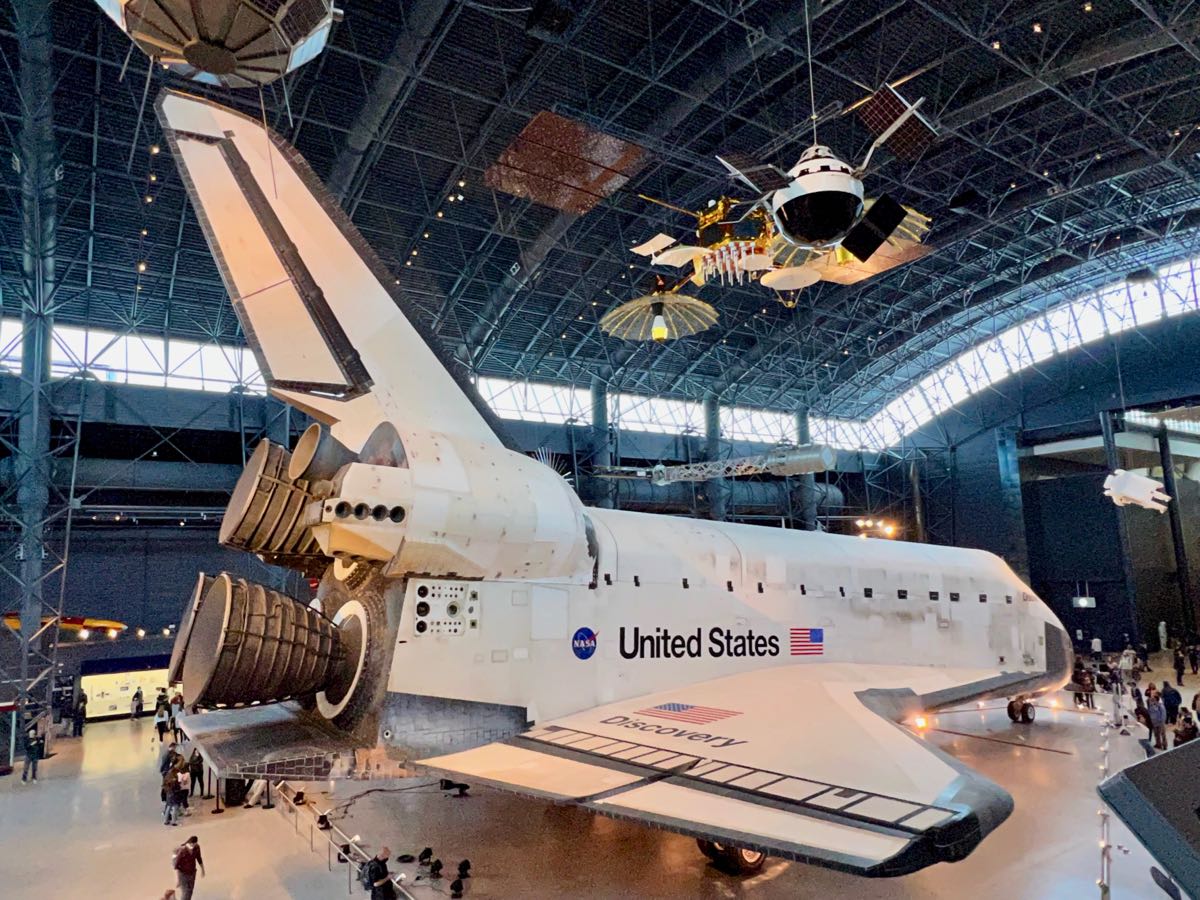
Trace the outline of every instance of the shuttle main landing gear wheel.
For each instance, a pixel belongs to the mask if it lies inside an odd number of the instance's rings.
[[[1036,708],[1029,700],[1010,700],[1007,707],[1007,713],[1011,721],[1029,724],[1035,720],[1036,714]]]
[[[731,847],[697,838],[697,843],[702,853],[714,862],[717,867],[732,875],[751,875],[762,869],[766,859],[766,853],[745,848]]]

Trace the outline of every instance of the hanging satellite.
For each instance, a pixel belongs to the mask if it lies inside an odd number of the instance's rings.
[[[235,88],[260,86],[274,81],[317,56],[327,44],[333,21],[341,19],[341,11],[334,8],[331,0],[205,0],[201,3],[190,0],[95,0],[111,19],[154,61],[192,81]]]
[[[677,266],[693,263],[693,281],[700,285],[715,272],[723,282],[741,281],[745,274],[778,291],[795,291],[822,279],[850,285],[920,255],[919,245],[929,227],[929,219],[886,195],[866,200],[862,180],[878,147],[884,146],[901,158],[915,160],[936,137],[936,131],[917,112],[924,98],[910,105],[889,85],[853,107],[875,138],[861,164],[853,169],[818,140],[810,29],[806,14],[810,97],[813,143],[787,173],[741,153],[729,152],[716,156],[725,168],[758,196],[739,220],[727,220],[724,214],[743,202],[724,197],[710,203],[707,212],[697,213],[662,204],[698,217],[697,245],[673,246],[677,239],[662,233],[632,250],[658,264]],[[748,221],[752,237],[734,237],[738,228]],[[783,296],[786,305],[794,305],[794,297]],[[719,221],[709,222],[705,217],[719,215]]]
[[[886,145],[900,157],[916,155],[937,136],[931,127],[916,113],[924,98],[909,106],[891,87],[886,87],[871,97],[864,109],[873,116],[865,119],[877,135],[860,164],[855,168],[838,158],[829,147],[818,143],[814,121],[814,142],[787,173],[740,153],[726,153],[716,157],[735,178],[759,194],[754,209],[768,206],[778,240],[772,249],[779,266],[761,277],[762,284],[781,290],[796,289],[832,274],[829,266],[857,262],[871,267],[874,257],[885,245],[901,251],[920,243],[928,229],[929,219],[886,194],[866,200],[862,180],[877,149]]]
[[[660,343],[702,332],[718,322],[718,313],[710,304],[678,292],[687,281],[687,278],[670,287],[661,276],[656,276],[654,289],[651,293],[626,302],[606,313],[599,322],[602,331],[624,340],[637,341],[651,340]]]
[[[864,263],[840,246],[826,251],[802,248],[778,235],[774,218],[761,203],[736,220],[729,217],[735,207],[753,202],[726,196],[710,201],[706,210],[693,211],[641,194],[642,199],[696,218],[695,242],[683,243],[663,232],[631,250],[638,255],[650,257],[652,264],[676,268],[692,264],[691,281],[699,287],[714,280],[726,285],[757,281],[780,292],[792,292],[822,280],[851,285],[923,254],[921,241],[928,228],[928,219],[916,211],[903,207],[905,217],[881,248]],[[787,306],[795,306],[795,294],[784,293],[778,298]],[[875,201],[868,198],[864,203],[867,217]]]
[[[1166,511],[1166,505],[1172,498],[1164,492],[1162,483],[1141,475],[1118,468],[1106,478],[1103,484],[1104,495],[1112,499],[1116,506],[1135,505],[1161,513]]]

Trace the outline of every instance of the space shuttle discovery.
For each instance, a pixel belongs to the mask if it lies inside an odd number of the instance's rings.
[[[321,578],[313,606],[228,574],[200,578],[180,628],[170,674],[183,680],[187,703],[230,708],[288,699],[367,745],[386,745],[412,763],[468,780],[694,836],[703,852],[731,871],[754,871],[769,854],[873,876],[899,875],[966,856],[1010,814],[1012,802],[1002,789],[926,743],[904,724],[917,714],[986,698],[1008,698],[1012,717],[1030,716],[1029,699],[1066,683],[1071,665],[1070,641],[1054,615],[1000,559],[985,552],[588,508],[557,473],[511,447],[499,422],[390,288],[393,279],[296,151],[261,123],[202,98],[166,90],[157,101],[158,115],[250,345],[272,393],[316,420],[292,450],[263,441],[232,494],[221,542]]]

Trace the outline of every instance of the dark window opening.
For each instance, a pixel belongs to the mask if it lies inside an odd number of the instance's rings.
[[[806,588],[804,584],[800,584],[800,592],[802,595],[806,595]]]
[[[948,595],[951,602],[959,602],[960,598],[960,594],[956,592],[952,592]]]
[[[902,600],[908,599],[908,591],[905,589],[897,589],[897,599]]]
[[[838,589],[841,597],[845,597],[845,588],[841,586],[840,585]]]
[[[682,586],[685,590],[689,588],[689,583],[687,578],[682,578]]]
[[[633,580],[635,587],[640,587],[640,577],[636,575],[633,578]]]
[[[873,589],[868,587],[863,589],[863,593],[864,597],[869,599],[873,597]]]
[[[757,582],[757,592],[760,594],[764,593],[764,586],[762,582]]]
[[[606,585],[611,586],[613,582],[612,581],[612,577],[610,573],[605,573],[604,580]]]
[[[979,596],[979,602],[984,603],[988,602],[987,594],[985,594],[981,593]]]
[[[731,581],[727,581],[726,583],[728,592],[733,592],[734,590],[733,582]]]
[[[929,597],[930,601],[934,601],[935,602],[939,600],[939,591],[929,591]]]
[[[1013,600],[1013,599],[1012,595],[1007,595],[1006,594],[1005,599],[1006,604],[1012,604]]]

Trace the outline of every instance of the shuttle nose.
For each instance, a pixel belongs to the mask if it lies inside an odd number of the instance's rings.
[[[1047,622],[1045,625],[1046,671],[1048,678],[1052,678],[1063,684],[1068,682],[1074,667],[1074,655],[1072,642],[1067,631],[1058,624]]]

